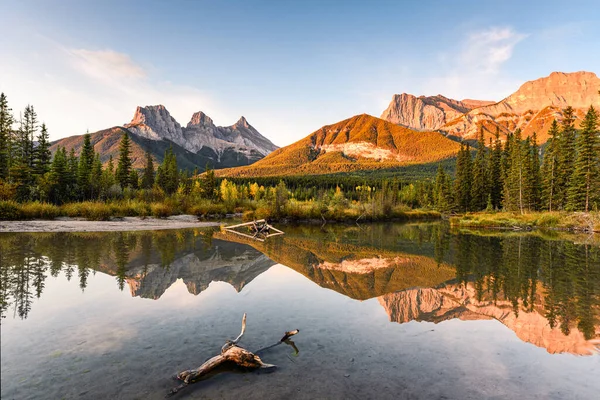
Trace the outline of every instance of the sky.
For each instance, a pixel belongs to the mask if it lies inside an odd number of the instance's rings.
[[[5,93],[16,118],[28,103],[34,106],[41,121],[47,123],[51,139],[91,132],[130,122],[137,106],[163,104],[180,124],[185,126],[195,111],[203,111],[221,126],[233,125],[241,116],[277,145],[284,146],[302,138],[321,127],[364,112],[379,117],[395,93],[422,95],[440,94],[457,99],[500,100],[518,89],[524,82],[546,76],[555,71],[571,72],[583,70],[600,73],[600,3],[596,1],[467,1],[463,0],[415,1],[250,1],[182,1],[0,0],[0,91]]]

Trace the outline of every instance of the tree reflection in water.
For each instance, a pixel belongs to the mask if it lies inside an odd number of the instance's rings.
[[[367,274],[359,279],[348,279],[352,274],[337,270],[330,273],[342,274],[346,285],[362,285],[351,290],[327,286],[323,274],[315,269],[318,264],[337,265],[356,258],[401,257],[414,256],[413,261],[449,266],[456,278],[444,283],[473,287],[476,300],[510,304],[514,315],[536,311],[544,315],[551,328],[559,327],[566,336],[575,327],[589,340],[596,336],[600,317],[600,247],[596,244],[575,242],[573,238],[550,237],[537,233],[471,233],[452,232],[445,224],[375,224],[364,227],[287,227],[285,236],[266,244],[247,243],[275,261],[297,270],[321,285],[353,297],[352,293],[360,293],[360,299],[381,296],[395,289],[381,279],[397,279],[397,273]],[[153,280],[168,279],[163,286],[169,285],[181,276],[184,266],[188,275],[202,273],[207,275],[185,284],[194,294],[206,287],[211,279],[224,279],[239,289],[274,263],[246,245],[213,240],[212,230],[187,230],[144,232],[86,233],[0,234],[0,288],[1,312],[3,319],[12,308],[14,317],[26,319],[30,311],[33,299],[42,295],[47,275],[55,277],[62,272],[68,280],[73,280],[76,274],[81,290],[85,291],[90,273],[98,271],[115,276],[120,291],[129,283],[132,294],[140,289],[131,287],[146,279],[159,266],[164,272]],[[263,257],[254,269],[241,271],[233,266],[243,252],[246,264]],[[201,265],[211,259],[229,259],[229,264],[220,264],[209,270],[202,270]],[[158,284],[145,297],[158,298],[166,289]],[[184,257],[196,253],[196,270],[189,266],[195,263]],[[180,260],[186,261],[175,271],[169,271]]]

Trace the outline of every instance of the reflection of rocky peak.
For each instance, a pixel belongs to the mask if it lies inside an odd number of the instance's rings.
[[[140,265],[129,269],[127,273],[127,280],[132,296],[156,299],[160,298],[169,287],[179,279],[183,280],[190,293],[196,295],[206,289],[212,281],[221,281],[229,283],[238,291],[260,274],[264,272],[275,263],[261,253],[249,247],[226,243],[220,248],[219,242],[215,242],[215,246],[207,251],[186,254],[172,262],[168,267],[164,267],[159,264]]]
[[[455,284],[447,284],[437,288],[416,288],[388,294],[379,297],[379,301],[388,314],[391,321],[401,323],[412,321],[426,321],[436,323],[451,319],[474,320],[484,320],[495,319],[514,331],[520,339],[546,349],[550,353],[568,353],[586,355],[594,353],[600,345],[600,327],[596,328],[596,338],[592,340],[586,340],[582,332],[573,326],[569,335],[565,336],[558,326],[551,328],[540,307],[534,307],[534,311],[526,312],[521,306],[517,315],[510,301],[499,299],[494,302],[491,298],[484,298],[480,301],[477,300],[474,284],[470,283],[466,286]]]
[[[455,277],[455,270],[446,264],[440,264],[429,257],[382,249],[371,245],[342,244],[323,240],[317,235],[294,235],[292,227],[285,235],[260,242],[224,231],[214,234],[220,239],[248,244],[265,254],[271,259],[299,272],[320,286],[335,291],[351,298],[363,300],[415,286],[434,286]]]

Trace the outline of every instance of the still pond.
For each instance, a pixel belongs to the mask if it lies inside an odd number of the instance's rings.
[[[172,399],[280,399],[471,399],[504,398],[537,399],[599,399],[600,387],[600,246],[595,238],[538,232],[517,233],[453,231],[442,223],[419,224],[378,224],[362,226],[285,226],[286,234],[261,242],[213,229],[196,229],[143,232],[83,233],[0,233],[1,309],[1,399],[162,399],[177,383],[171,379],[177,372],[197,367],[219,351],[224,342],[239,335],[242,314],[247,313],[247,330],[240,344],[252,351],[279,340],[285,331],[298,328],[301,332],[292,338],[294,345],[281,345],[261,353],[262,360],[279,367],[269,374],[227,369],[176,394]]]

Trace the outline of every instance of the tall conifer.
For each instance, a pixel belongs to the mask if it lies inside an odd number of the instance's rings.
[[[529,175],[531,192],[530,195],[530,209],[535,210],[539,210],[541,206],[542,180],[541,175],[540,154],[536,132],[534,132],[531,139],[531,147],[530,151],[531,163],[531,167]]]
[[[38,143],[35,152],[34,173],[41,176],[48,172],[50,168],[51,161],[51,157],[49,137],[46,125],[43,123],[39,134],[37,138]]]
[[[500,140],[499,128],[496,131],[493,149],[490,156],[490,200],[494,209],[500,209],[502,205],[503,176],[502,175],[502,144]]]
[[[94,149],[91,143],[91,136],[88,131],[84,136],[83,140],[83,144],[79,159],[78,172],[77,177],[79,190],[82,198],[86,199],[91,197],[92,188],[91,179],[91,174],[95,156],[94,153]]]
[[[143,173],[142,177],[141,186],[144,189],[151,189],[154,183],[155,179],[155,173],[153,161],[152,156],[148,150],[146,153],[146,164]]]
[[[557,209],[565,209],[567,201],[567,192],[570,185],[570,181],[574,168],[574,163],[576,156],[576,139],[575,118],[574,109],[570,106],[563,110],[563,120],[561,124],[560,138],[558,142],[558,152],[557,187],[557,196],[556,203]]]
[[[471,193],[472,171],[472,166],[471,153],[469,144],[465,144],[461,143],[459,152],[457,156],[456,173],[456,178],[454,183],[455,203],[458,210],[462,212],[466,212],[469,211],[471,204]]]
[[[600,196],[600,151],[598,135],[598,114],[591,105],[582,123],[581,129],[577,138],[577,156],[574,163],[574,171],[571,177],[568,192],[568,200],[567,209],[574,211],[579,210],[588,212]]]
[[[13,136],[12,128],[14,121],[12,111],[9,107],[6,95],[4,93],[0,93],[0,179],[8,180],[9,174],[9,170],[11,165],[12,145],[12,134]]]
[[[127,132],[125,132],[122,137],[120,144],[119,157],[118,164],[116,170],[115,176],[117,181],[122,188],[127,187],[130,183],[131,170],[132,166],[132,161],[130,157],[131,151],[130,149],[131,143],[129,136]]]
[[[559,138],[559,127],[557,121],[554,120],[548,132],[549,136],[543,158],[543,161],[541,169],[542,181],[542,207],[550,211],[554,211],[557,207],[558,191],[557,185],[559,162],[558,158]]]
[[[483,129],[482,127],[479,135],[477,152],[472,167],[471,199],[471,205],[473,210],[478,211],[485,209],[489,195],[488,186],[488,169],[485,144],[484,139]]]

